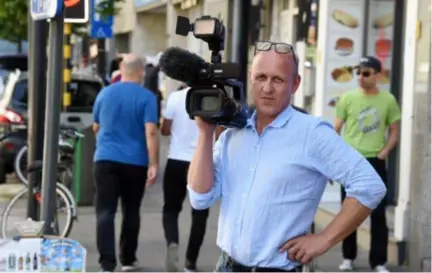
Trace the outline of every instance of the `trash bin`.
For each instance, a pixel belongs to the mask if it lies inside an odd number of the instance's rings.
[[[75,168],[74,179],[75,177],[74,186],[74,195],[78,206],[93,206],[94,200],[94,195],[95,187],[94,189],[93,168],[93,157],[95,149],[95,143],[96,145],[95,136],[91,126],[83,129],[81,133],[84,133],[84,138],[81,139],[77,145],[75,156]]]

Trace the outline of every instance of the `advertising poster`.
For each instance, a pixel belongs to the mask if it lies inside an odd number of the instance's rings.
[[[355,0],[333,0],[329,2],[329,11],[327,35],[326,34],[327,61],[325,65],[325,78],[324,111],[323,115],[328,121],[333,122],[335,116],[334,111],[334,107],[340,96],[345,92],[357,88],[357,81],[356,76],[351,67],[357,64],[363,55],[363,44],[364,22],[365,18],[364,14],[365,8],[363,1]]]
[[[23,238],[17,241],[13,240],[0,240],[0,272],[85,272],[86,260],[87,251],[79,242],[69,239],[64,238]]]
[[[374,56],[381,61],[383,68],[382,74],[379,80],[379,85],[381,90],[390,91],[391,71],[390,69],[392,64],[393,31],[394,13],[395,4],[393,0],[374,0],[370,2],[368,22],[368,43],[367,54]]]

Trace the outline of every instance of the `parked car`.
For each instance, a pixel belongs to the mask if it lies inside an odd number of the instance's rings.
[[[9,74],[9,78],[0,99],[0,183],[4,183],[6,179],[6,174],[14,172],[13,165],[17,151],[27,142],[27,127],[22,125],[28,123],[28,76],[27,72],[18,72]],[[70,84],[72,93],[71,105],[67,112],[62,112],[60,118],[60,124],[67,126],[73,126],[80,129],[90,125],[92,122],[92,109],[97,95],[104,85],[100,78],[90,75],[77,73],[73,73]]]

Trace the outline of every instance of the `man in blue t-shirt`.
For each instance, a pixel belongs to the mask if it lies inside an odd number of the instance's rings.
[[[157,178],[159,157],[158,152],[157,106],[155,94],[140,86],[145,72],[142,61],[133,55],[125,55],[120,68],[122,77],[121,81],[104,88],[99,94],[96,100],[93,111],[94,122],[93,129],[96,134],[96,150],[94,156],[94,169],[96,189],[97,245],[100,255],[99,261],[102,271],[114,271],[116,265],[114,219],[119,198],[121,199],[123,218],[120,239],[120,261],[122,265],[122,271],[130,271],[136,269],[137,265],[136,253],[140,226],[140,208],[145,188],[154,184]]]

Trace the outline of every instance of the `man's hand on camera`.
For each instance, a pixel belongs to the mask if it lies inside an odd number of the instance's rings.
[[[295,261],[302,264],[306,264],[310,262],[315,258],[325,253],[331,246],[329,240],[323,235],[319,233],[315,234],[306,235],[294,238],[288,241],[280,248],[280,252],[287,251],[288,257],[291,261]]]
[[[158,170],[158,165],[150,165],[148,168],[147,175],[146,188],[148,188],[155,184],[157,180]]]
[[[198,117],[194,117],[197,125],[200,131],[202,132],[209,133],[213,134],[215,130],[216,126],[205,121],[202,118]]]

